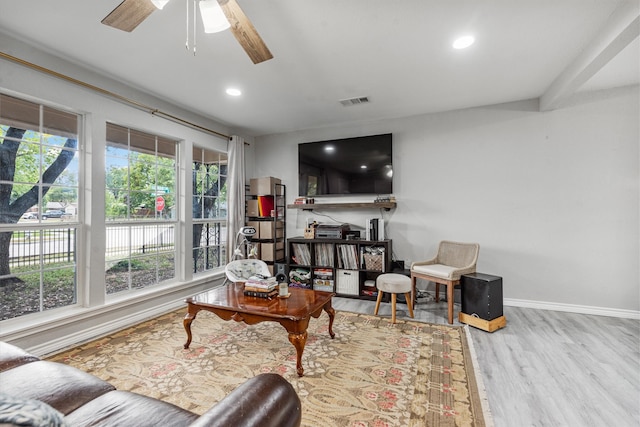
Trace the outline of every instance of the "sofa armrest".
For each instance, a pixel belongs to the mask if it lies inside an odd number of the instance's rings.
[[[15,367],[40,360],[39,358],[11,344],[4,342],[0,342],[0,372],[8,370]]]
[[[249,427],[299,427],[301,422],[301,402],[293,386],[279,374],[268,373],[259,375],[250,379],[237,388],[196,420],[190,427],[220,426]]]

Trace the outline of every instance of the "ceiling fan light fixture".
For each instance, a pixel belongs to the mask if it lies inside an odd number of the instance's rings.
[[[205,33],[214,33],[226,30],[226,29],[230,28],[230,24],[217,0],[199,0],[199,6]]]
[[[163,8],[170,0],[151,0],[151,1],[156,8],[162,10]]]
[[[464,49],[470,46],[475,42],[475,38],[474,37],[470,35],[466,35],[458,38],[454,41],[452,45],[454,49]]]

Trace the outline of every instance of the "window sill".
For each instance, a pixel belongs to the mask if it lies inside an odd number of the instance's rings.
[[[70,346],[106,335],[115,331],[174,310],[184,305],[184,298],[194,293],[200,292],[204,286],[220,285],[224,279],[224,271],[217,271],[205,277],[199,277],[189,282],[160,285],[108,298],[104,305],[88,307],[78,305],[45,311],[2,321],[0,341],[14,342],[34,354],[40,356],[54,353]],[[148,307],[138,308],[153,300],[159,300],[158,304]],[[60,333],[74,328],[79,330],[68,333]],[[77,325],[86,325],[82,329]]]

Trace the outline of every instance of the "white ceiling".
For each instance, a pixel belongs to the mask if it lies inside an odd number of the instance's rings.
[[[577,89],[601,89],[639,83],[638,1],[600,0],[237,0],[273,54],[274,59],[254,66],[230,32],[204,34],[198,21],[196,55],[186,49],[186,0],[173,0],[162,10],[156,11],[130,34],[99,23],[122,0],[40,0],[14,1],[0,0],[0,32],[21,39],[215,120],[249,136],[254,136],[357,122],[414,115],[549,96],[567,97]],[[454,37],[468,32],[476,36],[476,43],[468,50],[456,51],[450,47]],[[368,96],[371,103],[344,107],[340,99]],[[243,95],[235,99],[224,93],[228,85],[242,89]],[[636,18],[629,38],[628,25]],[[611,43],[611,35],[623,35]],[[604,56],[609,63],[600,67]]]

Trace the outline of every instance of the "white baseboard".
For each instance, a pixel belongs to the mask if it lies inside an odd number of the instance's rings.
[[[576,313],[594,315],[633,319],[640,320],[640,311],[629,310],[600,307],[558,303],[539,301],[513,299],[505,298],[502,303],[506,306],[511,306],[546,310]]]
[[[184,306],[182,298],[167,303],[161,304],[145,310],[129,313],[123,317],[84,329],[78,332],[47,340],[40,345],[28,346],[25,350],[37,356],[51,355],[105,335],[111,334],[149,319],[156,317]],[[539,301],[504,298],[503,305],[509,306],[594,315],[640,320],[640,311],[617,309]]]

